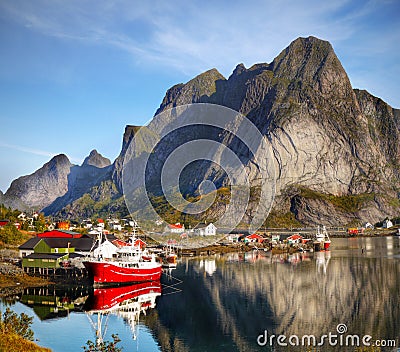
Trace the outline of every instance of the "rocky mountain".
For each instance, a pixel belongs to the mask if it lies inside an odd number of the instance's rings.
[[[44,214],[54,214],[60,211],[69,204],[80,198],[91,191],[92,188],[100,184],[104,181],[110,179],[112,170],[112,166],[109,159],[105,158],[94,149],[85,159],[81,166],[76,165],[72,166],[68,175],[68,180],[67,191],[61,195],[45,207],[43,209]]]
[[[274,207],[277,212],[304,223],[326,222],[331,224],[346,223],[366,219],[374,220],[399,213],[399,195],[400,136],[399,111],[365,91],[353,90],[348,77],[330,43],[313,37],[296,39],[270,63],[261,63],[246,69],[243,64],[238,65],[229,78],[225,79],[215,70],[207,71],[186,84],[173,86],[167,93],[158,111],[162,112],[174,106],[196,102],[216,103],[236,110],[248,117],[271,143],[278,172],[277,197]],[[247,165],[253,183],[258,177],[250,159]],[[219,214],[217,205],[213,214]],[[196,84],[202,88],[195,89]]]
[[[365,221],[375,222],[386,217],[398,216],[400,205],[399,197],[400,191],[400,111],[391,107],[382,100],[365,91],[352,88],[350,81],[330,43],[314,37],[296,39],[270,63],[260,63],[248,68],[239,63],[228,80],[215,69],[208,70],[184,84],[177,84],[167,91],[156,115],[178,106],[195,103],[211,103],[231,108],[243,114],[256,126],[271,147],[277,176],[275,202],[267,223],[271,225],[326,224],[347,224]],[[81,166],[73,166],[65,160],[56,162],[65,166],[52,168],[47,164],[34,174],[14,181],[4,197],[23,200],[29,206],[42,206],[47,213],[61,212],[65,216],[90,213],[98,202],[97,211],[112,209],[126,211],[121,200],[123,190],[122,171],[125,156],[132,139],[136,146],[146,145],[154,136],[138,133],[141,127],[127,126],[124,133],[121,153],[112,165],[94,150]],[[193,130],[180,129],[179,134],[170,133],[152,154],[152,164],[149,170],[151,177],[156,178],[168,155],[179,145],[191,139],[210,138],[225,145],[239,155],[248,173],[251,185],[256,190],[260,170],[242,145],[228,133],[209,128],[199,127]],[[190,196],[196,196],[197,187],[205,180],[211,181],[221,190],[230,185],[227,175],[216,167],[215,163],[202,161],[184,170],[182,191]],[[153,120],[152,124],[168,129],[177,122],[173,114],[161,114],[162,118]],[[213,220],[224,211],[225,201],[214,203],[203,216]],[[249,222],[257,199],[252,199],[243,222]],[[160,208],[165,209],[165,204],[160,201]],[[224,191],[218,194],[225,197]],[[48,164],[55,164],[53,159]]]
[[[50,204],[59,197],[65,194],[68,189],[68,176],[73,166],[66,155],[61,154],[54,157],[31,175],[23,176],[13,181],[4,196],[7,205],[21,209],[28,208],[42,209]]]
[[[47,163],[33,174],[21,177],[13,181],[6,193],[2,197],[2,202],[10,206],[20,209],[27,209],[31,208],[43,210],[47,214],[55,213],[90,190],[93,186],[99,184],[102,180],[110,177],[111,168],[111,164],[109,160],[105,158],[94,149],[85,160],[81,166],[71,164],[67,156],[63,154],[58,155],[54,157]]]

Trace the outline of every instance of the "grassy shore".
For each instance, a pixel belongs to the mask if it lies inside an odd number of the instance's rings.
[[[1,333],[0,344],[0,352],[51,352],[51,349],[45,348],[39,346],[33,342],[25,339],[18,335],[14,333]]]

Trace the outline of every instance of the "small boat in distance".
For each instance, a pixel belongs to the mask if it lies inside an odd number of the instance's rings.
[[[102,256],[101,251],[93,251],[93,255],[82,263],[88,271],[89,277],[93,279],[93,284],[99,286],[104,285],[139,282],[152,281],[159,280],[162,272],[162,265],[156,261],[154,254],[151,254],[141,248],[140,244],[136,244],[136,227],[134,227],[130,244],[122,247],[115,250],[111,257]],[[98,250],[107,240],[102,243],[101,235],[98,240],[99,244]]]
[[[328,250],[330,246],[331,242],[327,231],[325,226],[322,227],[322,232],[320,231],[320,227],[318,226],[316,235],[316,239],[314,242],[314,246],[315,250]]]

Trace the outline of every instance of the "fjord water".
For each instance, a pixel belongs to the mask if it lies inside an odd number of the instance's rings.
[[[230,254],[183,260],[171,274],[162,276],[163,294],[157,298],[155,308],[146,310],[132,331],[127,319],[117,315],[103,316],[107,326],[106,340],[111,340],[111,334],[117,333],[122,341],[118,344],[127,351],[268,351],[269,347],[257,345],[257,337],[267,329],[269,334],[278,334],[303,336],[312,334],[316,336],[336,332],[337,324],[346,324],[347,334],[372,335],[372,342],[378,339],[395,340],[398,348],[400,337],[400,237],[384,237],[380,238],[353,238],[333,239],[331,251],[315,253],[297,253],[291,256],[252,252],[243,254]],[[26,297],[27,293],[11,304],[12,309],[35,317],[33,327],[38,343],[57,351],[80,351],[87,340],[95,341],[95,333],[89,320],[94,318],[79,308],[63,312],[50,312],[43,298],[40,306],[33,306],[34,297]],[[82,287],[53,293],[77,304],[91,294],[92,288]],[[326,344],[317,350],[326,351],[333,349]],[[354,347],[335,349],[354,351]]]

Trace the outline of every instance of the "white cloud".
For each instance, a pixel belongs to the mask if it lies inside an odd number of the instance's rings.
[[[307,35],[313,34],[343,38],[350,30],[344,25],[333,30],[329,14],[343,6],[347,1],[326,2],[308,1],[306,7],[304,2],[280,1],[254,1],[250,3],[206,5],[200,2],[194,3],[182,1],[168,2],[157,1],[151,4],[137,3],[129,1],[101,2],[61,1],[47,1],[43,0],[33,3],[15,1],[0,5],[18,22],[45,35],[72,40],[85,41],[102,45],[114,46],[129,53],[138,61],[162,64],[193,74],[212,65],[217,66],[224,71],[231,70],[236,63],[244,61],[250,64],[260,61],[272,60],[277,50],[282,49],[300,34]],[[136,22],[140,30],[130,29]]]
[[[31,154],[48,157],[51,158],[55,156],[60,153],[55,153],[47,151],[37,149],[29,147],[23,147],[25,146],[11,144],[0,142],[0,147],[22,152],[26,153]],[[82,160],[78,158],[68,156],[69,159],[72,163],[81,164]]]

